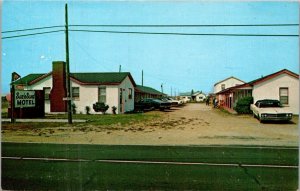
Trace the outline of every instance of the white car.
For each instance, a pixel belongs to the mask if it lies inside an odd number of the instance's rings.
[[[161,100],[171,102],[172,104],[172,106],[178,106],[183,104],[183,101],[181,100],[176,100],[172,98],[166,97],[168,98],[164,98]]]
[[[293,113],[286,108],[282,107],[281,103],[277,100],[265,99],[263,100],[258,100],[255,104],[251,104],[250,106],[250,110],[252,110],[253,114],[254,117],[258,118],[260,122],[264,121],[268,121],[272,120],[277,121],[288,121],[292,119],[293,115]]]
[[[181,100],[183,101],[183,103],[191,102],[189,101],[191,101],[190,97],[186,96],[184,96],[184,98],[183,96]]]

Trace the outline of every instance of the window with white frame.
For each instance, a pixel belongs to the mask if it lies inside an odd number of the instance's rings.
[[[129,88],[128,99],[132,99],[132,95],[133,93],[132,88]]]
[[[289,103],[288,100],[289,100],[288,89],[287,87],[283,87],[279,88],[279,97],[281,104],[287,105]]]
[[[50,100],[50,94],[51,88],[49,87],[45,87],[43,88],[44,92],[44,99],[46,100]]]
[[[225,88],[225,84],[221,84],[221,90],[224,90]]]
[[[106,87],[104,86],[102,86],[98,88],[98,102],[105,103],[106,103]]]
[[[75,99],[79,99],[80,96],[79,87],[72,87],[72,97]]]

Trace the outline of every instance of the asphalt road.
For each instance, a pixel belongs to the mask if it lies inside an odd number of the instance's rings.
[[[298,147],[257,147],[235,146],[203,146],[197,147],[175,146],[138,146],[86,145],[34,144],[2,143],[2,188],[12,190],[20,189],[39,190],[121,190],[127,189],[134,190],[228,190],[296,190],[298,179]]]

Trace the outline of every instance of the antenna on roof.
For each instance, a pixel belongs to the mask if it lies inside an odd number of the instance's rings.
[[[143,69],[142,71],[142,87],[143,85]]]

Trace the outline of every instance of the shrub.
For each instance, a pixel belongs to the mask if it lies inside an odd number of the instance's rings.
[[[93,104],[93,108],[95,112],[102,112],[104,115],[107,110],[108,110],[109,106],[102,102],[95,102],[97,103]]]
[[[85,107],[86,113],[88,116],[90,113],[90,107],[88,106]]]
[[[71,107],[72,107],[72,113],[75,114],[76,114],[77,110],[76,109],[77,107],[74,102]]]
[[[115,106],[113,106],[112,109],[113,114],[116,114],[116,111],[117,107]]]
[[[253,97],[249,96],[248,97],[244,97],[238,100],[235,107],[234,108],[235,111],[240,114],[249,114],[251,113],[250,106],[253,102]]]

